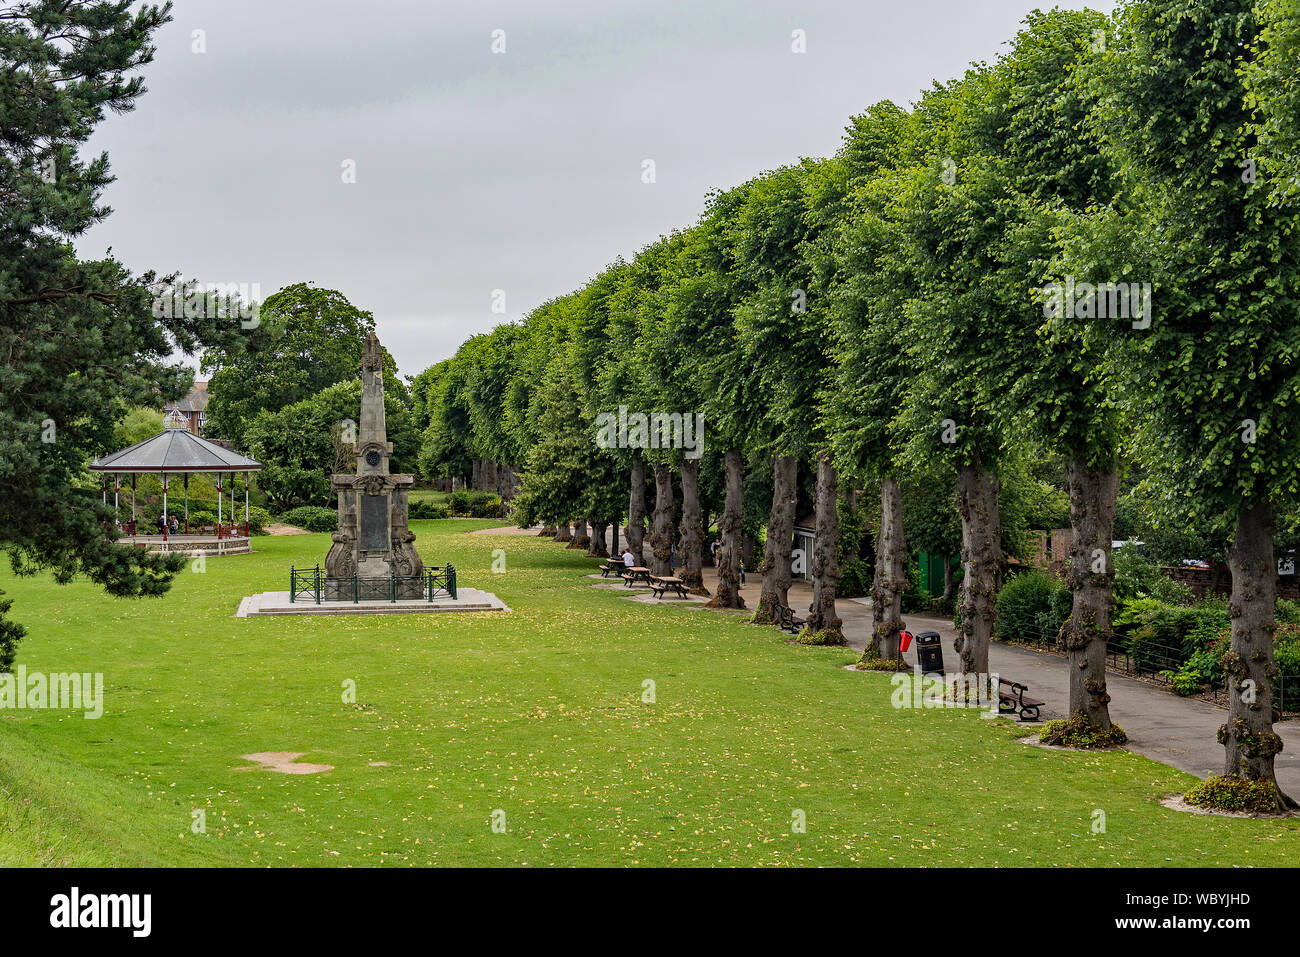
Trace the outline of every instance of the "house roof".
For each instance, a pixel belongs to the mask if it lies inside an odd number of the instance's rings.
[[[205,411],[209,401],[207,389],[208,381],[196,381],[185,397],[178,401],[165,406],[165,411],[177,410],[181,412],[201,412]]]
[[[810,531],[815,531],[816,525],[816,517],[815,513],[811,512],[806,515],[796,520],[794,524],[794,528]]]
[[[261,463],[198,437],[184,429],[168,429],[148,439],[95,461],[90,467],[92,471],[110,473],[149,473],[172,472],[196,473],[209,472],[250,472],[262,469]]]

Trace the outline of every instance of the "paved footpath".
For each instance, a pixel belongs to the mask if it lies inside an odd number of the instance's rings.
[[[1107,681],[1112,719],[1127,732],[1129,749],[1199,777],[1224,773],[1224,749],[1216,740],[1216,731],[1227,719],[1227,709],[1197,699],[1181,698],[1165,689],[1131,677],[1108,672]],[[990,647],[990,671],[1028,686],[1033,697],[1046,701],[1045,716],[1058,718],[1068,713],[1068,672],[1065,658],[996,642]],[[1293,719],[1274,725],[1286,745],[1275,761],[1277,780],[1284,791],[1300,800],[1300,720]],[[871,631],[870,605],[842,598],[836,604],[849,646],[859,652],[866,647]],[[931,630],[940,633],[946,668],[956,671],[956,656],[952,644],[956,632],[950,619],[905,615],[909,632]],[[789,602],[799,615],[811,602],[811,587],[801,582],[790,589]],[[756,608],[759,590],[755,576],[750,575],[742,593],[749,608]],[[715,569],[705,568],[705,586],[714,587]],[[915,666],[915,644],[904,657]]]
[[[1227,710],[1197,699],[1180,698],[1169,691],[1137,679],[1109,672],[1106,685],[1111,697],[1110,717],[1127,732],[1129,749],[1199,777],[1224,771],[1224,749],[1216,740],[1216,731],[1226,720]],[[1046,702],[1052,717],[1068,714],[1068,672],[1065,658],[996,642],[990,647],[990,671],[1028,686],[1033,696]],[[1300,722],[1291,719],[1274,726],[1285,742],[1285,750],[1277,757],[1275,765],[1279,785],[1291,796],[1300,796]],[[945,664],[955,670],[955,653],[951,646],[956,633],[951,620],[907,614],[908,629],[914,633],[931,629],[942,635]],[[856,650],[865,648],[869,634],[869,607],[853,602],[837,603],[837,610],[845,603],[865,610],[865,625],[846,629],[846,637]],[[840,615],[859,619],[859,612],[844,610]],[[915,644],[906,657],[915,665]]]
[[[1224,749],[1216,740],[1216,731],[1227,719],[1227,709],[1197,699],[1181,698],[1165,689],[1131,677],[1108,672],[1107,681],[1112,719],[1127,732],[1129,749],[1199,777],[1224,771]],[[1001,676],[1027,685],[1033,697],[1046,701],[1045,717],[1061,717],[1068,713],[1068,673],[1065,658],[995,642],[990,647],[990,669]],[[1300,800],[1300,720],[1293,719],[1274,725],[1286,745],[1275,761],[1278,784],[1290,795]],[[870,606],[862,602],[842,599],[836,605],[849,647],[860,652],[867,646],[871,630]],[[914,633],[931,629],[941,635],[946,668],[956,671],[956,657],[952,644],[956,632],[950,619],[906,614],[907,629]],[[789,604],[800,615],[811,603],[812,592],[809,584],[798,582],[790,589]],[[757,607],[760,589],[758,576],[749,573],[741,594],[750,610]],[[707,566],[703,571],[705,587],[716,590],[716,569]],[[904,657],[915,666],[915,645]]]

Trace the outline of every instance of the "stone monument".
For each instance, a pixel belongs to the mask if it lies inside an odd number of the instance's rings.
[[[338,493],[338,528],[325,562],[326,580],[324,591],[326,600],[353,600],[354,575],[359,589],[370,594],[382,586],[386,598],[395,578],[397,599],[419,599],[424,595],[423,564],[413,544],[415,537],[408,527],[408,492],[414,481],[412,474],[389,474],[389,458],[393,446],[387,441],[383,389],[383,351],[373,332],[368,335],[363,348],[361,370],[363,384],[359,424],[355,441],[356,474],[336,474],[331,477],[331,488]]]

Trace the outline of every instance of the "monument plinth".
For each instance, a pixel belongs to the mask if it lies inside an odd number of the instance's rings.
[[[415,481],[411,474],[389,474],[389,459],[393,448],[386,438],[383,381],[383,353],[375,334],[369,334],[363,348],[361,371],[363,387],[355,447],[356,473],[332,475],[330,488],[338,494],[339,525],[325,563],[327,600],[352,599],[353,579],[395,579],[396,598],[417,599],[423,595],[423,563],[413,545],[416,536],[408,528],[408,491]]]

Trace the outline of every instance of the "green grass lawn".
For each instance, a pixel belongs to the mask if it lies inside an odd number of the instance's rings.
[[[0,582],[29,631],[18,660],[30,670],[104,672],[107,699],[101,720],[50,711],[0,711],[0,864],[145,865],[839,865],[1278,865],[1300,861],[1300,823],[1195,817],[1163,809],[1157,799],[1190,785],[1191,777],[1131,753],[1093,755],[1052,752],[1015,743],[1022,729],[969,712],[894,710],[888,676],[843,671],[851,651],[790,646],[780,632],[699,608],[646,607],[590,585],[591,560],[540,537],[463,535],[491,521],[413,522],[426,563],[455,563],[462,583],[497,592],[513,613],[244,619],[232,618],[241,595],[287,588],[287,567],[323,560],[328,535],[258,538],[254,555],[208,560],[203,575],[185,571],[162,600],[114,601],[86,583],[67,586],[0,573]],[[293,776],[246,768],[240,754],[300,750],[304,761],[334,765],[329,773]],[[206,833],[191,833],[194,809],[206,811]],[[506,573],[489,572],[497,548],[506,551]],[[1105,811],[1106,833],[1092,834],[1094,810]],[[346,680],[356,681],[357,703],[342,702]],[[505,833],[492,831],[493,812],[504,811]],[[646,680],[655,682],[655,703],[641,700]],[[791,829],[797,811],[806,816],[806,833]]]
[[[425,501],[441,505],[446,505],[450,498],[450,493],[428,488],[416,488],[409,491],[408,496],[408,500],[412,502],[421,501]]]

